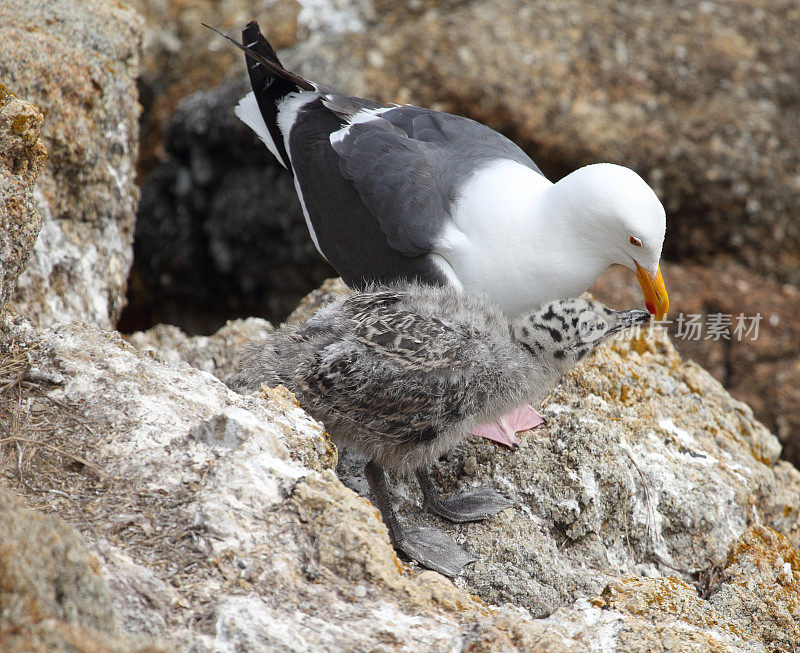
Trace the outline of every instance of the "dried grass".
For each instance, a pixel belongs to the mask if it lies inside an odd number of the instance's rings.
[[[30,349],[12,340],[0,342],[0,478],[4,479],[6,485],[25,495],[32,493],[43,495],[54,489],[61,489],[65,482],[64,475],[90,472],[102,479],[103,472],[81,456],[70,451],[76,440],[76,431],[89,431],[90,427],[71,411],[65,410],[47,395],[42,385],[28,379]]]

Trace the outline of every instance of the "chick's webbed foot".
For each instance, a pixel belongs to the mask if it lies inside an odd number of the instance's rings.
[[[466,565],[476,561],[474,557],[458,546],[446,535],[432,528],[420,528],[406,529],[402,527],[391,504],[384,470],[373,461],[365,465],[365,474],[371,488],[374,500],[388,529],[390,538],[395,549],[425,567],[451,577],[458,575]]]
[[[447,499],[442,498],[432,479],[428,470],[417,470],[417,477],[423,493],[425,506],[429,511],[455,523],[461,523],[484,520],[507,508],[512,507],[515,503],[488,487],[481,487],[476,490],[461,493]]]
[[[445,534],[433,528],[424,527],[402,530],[401,539],[395,543],[396,548],[410,558],[425,567],[451,577],[459,575],[465,566],[478,560],[456,544]]]

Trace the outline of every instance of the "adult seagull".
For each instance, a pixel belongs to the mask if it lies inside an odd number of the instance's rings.
[[[221,34],[243,50],[253,91],[240,101],[234,113],[254,131],[280,163],[293,174],[295,187],[314,245],[352,289],[371,283],[415,279],[435,284],[449,284],[468,293],[489,295],[508,314],[518,315],[551,300],[579,295],[611,264],[622,264],[636,272],[648,311],[661,320],[668,308],[668,298],[659,266],[666,225],[664,208],[651,188],[633,170],[606,162],[581,168],[553,184],[521,149],[497,132],[471,119],[414,106],[385,105],[337,92],[286,70],[254,20],[243,29],[243,45]],[[511,445],[517,442],[513,433],[541,422],[533,409],[524,408],[475,434]]]

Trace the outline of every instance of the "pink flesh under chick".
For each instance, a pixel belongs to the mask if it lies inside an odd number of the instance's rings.
[[[515,447],[519,445],[520,440],[516,438],[515,433],[539,426],[544,421],[540,414],[531,406],[526,404],[516,408],[496,421],[480,425],[471,431],[470,434],[488,439],[510,447]]]

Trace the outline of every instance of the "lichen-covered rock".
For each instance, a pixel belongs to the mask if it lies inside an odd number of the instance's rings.
[[[22,502],[7,491],[0,489],[0,511],[3,527],[0,532],[0,603],[3,607],[3,618],[18,622],[26,615],[48,615],[75,625],[80,625],[106,632],[115,632],[116,626],[107,589],[97,567],[97,561],[92,559],[85,550],[80,535],[72,528],[56,518],[46,518],[23,507]]]
[[[21,97],[36,104],[46,116],[41,135],[50,156],[36,183],[36,197],[45,219],[29,264],[19,280],[14,298],[15,308],[45,326],[59,320],[84,320],[109,329],[115,324],[125,300],[138,190],[133,180],[138,138],[136,81],[142,22],[135,12],[116,2],[65,0],[44,3],[21,0],[5,0],[0,28],[0,80]]]
[[[43,118],[37,107],[14,96],[12,92],[0,83],[0,313],[13,292],[18,277],[27,263],[40,229],[42,221],[42,215],[34,199],[34,183],[44,164],[46,156],[46,150],[40,137]]]
[[[38,333],[19,319],[6,323],[3,351],[29,351],[31,411],[45,410],[49,422],[67,441],[71,454],[84,462],[84,474],[67,473],[75,458],[61,471],[71,495],[80,498],[80,513],[72,502],[58,501],[59,513],[71,516],[89,538],[101,537],[97,550],[124,626],[137,633],[168,635],[175,645],[202,651],[273,647],[285,650],[340,650],[356,643],[364,649],[395,643],[396,647],[450,651],[454,641],[469,642],[472,636],[502,641],[535,641],[541,628],[526,613],[511,609],[489,610],[477,599],[433,572],[412,573],[397,559],[376,509],[341,484],[335,475],[336,453],[322,428],[302,411],[287,392],[266,390],[249,398],[235,394],[209,374],[182,364],[175,366],[132,347],[116,335],[81,324],[62,325]],[[53,470],[60,457],[40,458],[37,468]],[[47,433],[37,432],[36,437],[47,443]]]
[[[731,398],[717,382],[693,362],[683,363],[661,331],[646,338],[620,337],[569,374],[543,404],[545,425],[529,433],[517,451],[505,450],[476,439],[466,440],[434,469],[442,486],[452,493],[476,485],[492,485],[517,503],[517,511],[504,511],[485,524],[447,525],[421,510],[417,484],[397,481],[395,499],[400,515],[413,525],[438,525],[480,560],[465,569],[460,582],[489,603],[510,601],[540,616],[549,614],[567,602],[599,592],[612,579],[621,575],[679,575],[688,581],[708,567],[723,565],[733,543],[749,526],[760,522],[787,534],[797,527],[800,504],[800,472],[779,458],[779,441],[754,419],[748,407]],[[342,456],[341,472],[350,488],[367,493],[356,458]]]
[[[24,507],[22,501],[0,486],[0,629],[0,649],[7,651],[111,651],[120,653],[147,650],[154,653],[165,649],[142,643],[138,644],[119,634],[111,598],[99,567],[99,561],[87,552],[80,534],[57,517],[44,516]]]
[[[607,637],[613,642],[612,650],[639,652],[649,651],[690,650],[715,651],[763,651],[763,644],[752,633],[725,619],[710,604],[699,597],[695,588],[675,578],[657,578],[623,578],[608,585],[600,596],[590,601],[594,609],[601,608],[603,612],[599,619]]]
[[[719,589],[710,597],[710,603],[729,620],[761,642],[771,651],[794,651],[800,644],[800,552],[785,537],[766,527],[758,526],[747,531],[736,543],[730,552],[725,568],[721,575]]]
[[[800,311],[800,287],[779,283],[763,278],[730,259],[718,259],[713,264],[703,265],[688,262],[663,264],[662,269],[670,291],[671,303],[669,330],[681,355],[696,361],[726,387],[733,396],[751,406],[757,418],[777,435],[783,445],[782,457],[798,466],[800,462],[800,323],[795,317]],[[626,307],[642,302],[641,290],[632,273],[621,266],[605,272],[590,289],[603,302],[616,307]],[[707,327],[716,315],[727,321],[715,336]]]
[[[559,610],[552,618],[572,632],[585,628],[593,628],[595,642],[602,641],[606,650],[635,651],[671,650],[754,651],[795,651],[800,643],[800,561],[797,550],[781,535],[764,526],[756,526],[745,532],[731,550],[724,568],[715,568],[706,580],[702,593],[710,595],[706,601],[698,595],[697,589],[675,578],[645,578],[625,577],[611,582],[598,597],[578,602],[574,609]]]

